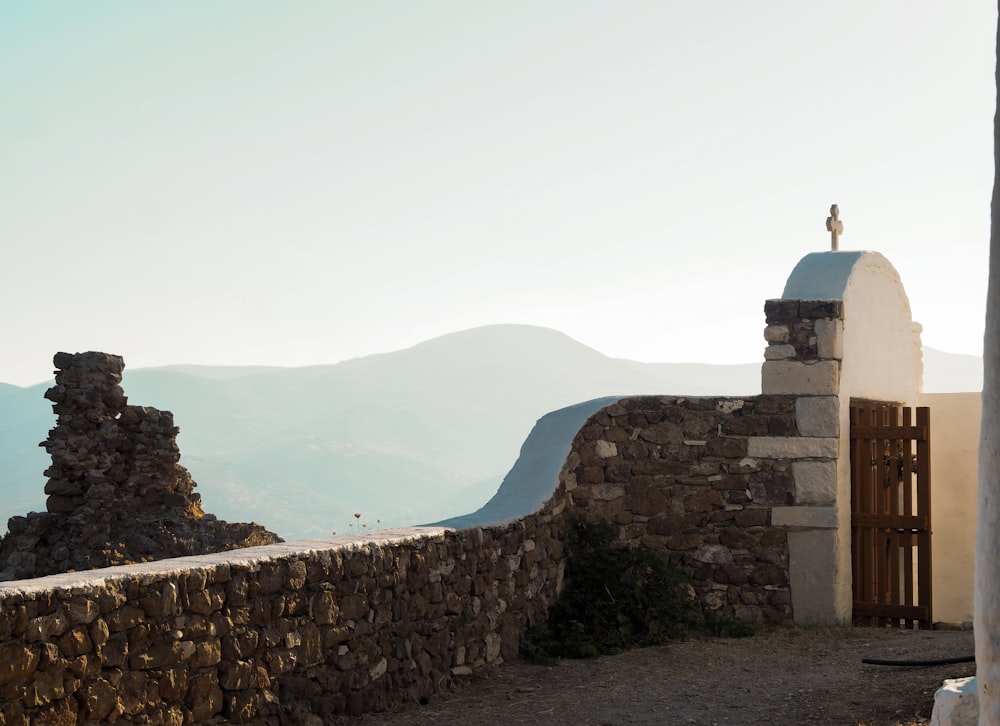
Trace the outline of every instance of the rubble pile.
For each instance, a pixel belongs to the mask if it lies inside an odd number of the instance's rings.
[[[125,361],[119,356],[96,352],[55,355],[56,384],[44,393],[51,402],[58,421],[43,444],[53,463],[46,471],[47,512],[11,517],[7,535],[0,543],[0,581],[31,578],[56,573],[205,553],[280,542],[279,536],[254,523],[228,523],[204,512],[191,475],[181,464],[172,413],[148,407],[129,405],[120,384]]]

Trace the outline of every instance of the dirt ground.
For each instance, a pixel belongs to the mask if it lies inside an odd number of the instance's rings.
[[[920,723],[930,719],[934,694],[944,679],[975,675],[975,663],[925,667],[902,667],[861,664],[863,658],[900,660],[949,658],[974,655],[972,631],[913,631],[845,627],[837,628],[782,628],[744,639],[699,638],[592,660],[567,661],[550,668],[519,662],[506,664],[478,676],[426,705],[407,704],[390,713],[368,714],[344,723],[418,726],[526,724],[580,725],[659,724],[778,724],[887,725]]]

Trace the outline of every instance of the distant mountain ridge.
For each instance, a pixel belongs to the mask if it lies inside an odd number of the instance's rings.
[[[931,393],[982,391],[983,381],[983,359],[979,356],[941,352],[932,348],[924,347],[923,352],[924,373],[923,378],[923,391]]]
[[[208,511],[231,521],[258,521],[287,539],[348,533],[353,530],[438,520],[472,511],[489,499],[514,463],[520,447],[536,420],[551,411],[586,400],[613,395],[753,395],[760,391],[760,364],[642,363],[608,357],[557,331],[532,326],[496,325],[449,334],[400,351],[305,368],[181,366],[127,370],[122,384],[131,403],[171,410],[180,429],[181,463],[191,471]],[[43,474],[49,460],[37,445],[55,422],[49,402],[42,397],[47,385],[20,388],[2,384],[0,392],[0,530],[11,515],[44,509]],[[928,371],[949,361],[949,354],[924,354]]]

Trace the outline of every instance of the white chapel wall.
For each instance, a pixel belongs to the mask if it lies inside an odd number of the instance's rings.
[[[975,542],[977,515],[978,453],[982,403],[981,392],[962,393],[924,393],[917,396],[917,405],[931,407],[931,493],[933,574],[932,579],[934,620],[947,623],[960,623],[972,620],[973,604]]]

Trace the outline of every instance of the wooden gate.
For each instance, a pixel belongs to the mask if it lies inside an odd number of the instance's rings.
[[[916,423],[912,422],[914,410],[890,405],[852,403],[850,414],[852,505],[853,610],[855,623],[909,627],[930,627],[932,623],[931,601],[930,420],[928,407],[916,408]]]

